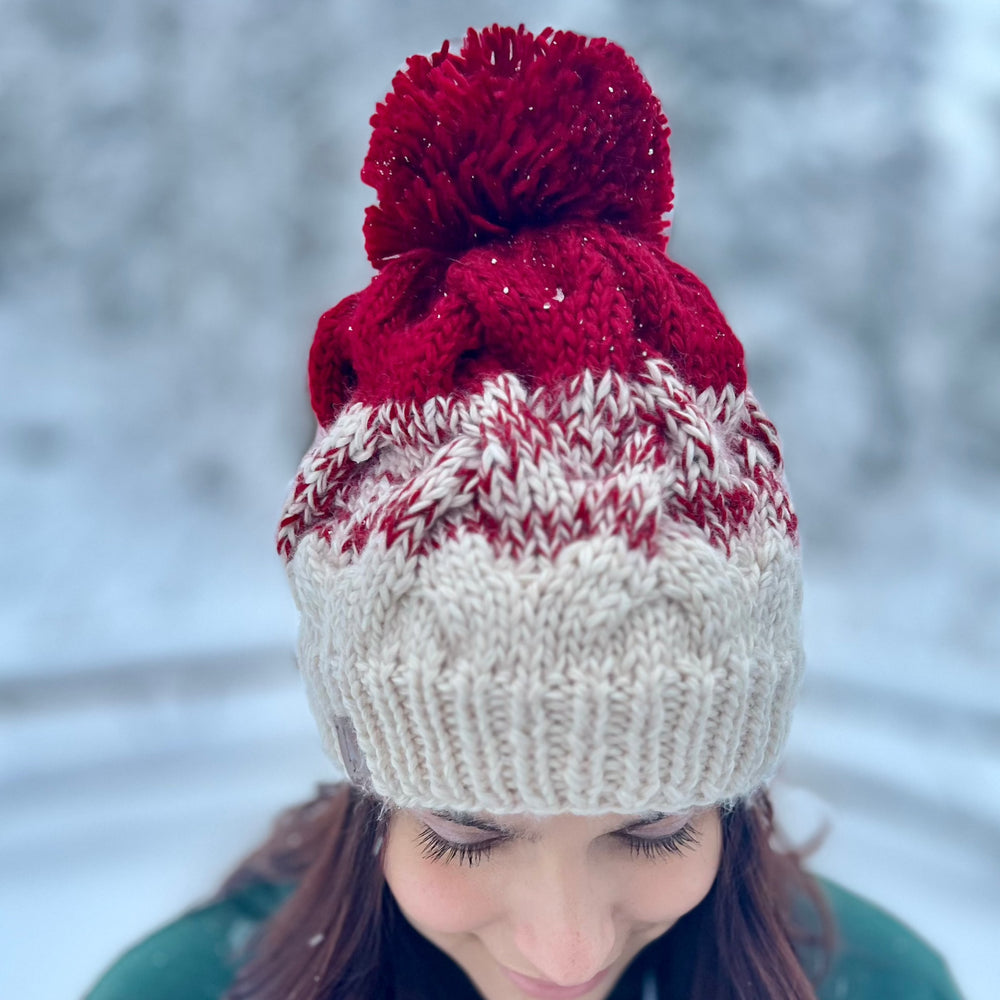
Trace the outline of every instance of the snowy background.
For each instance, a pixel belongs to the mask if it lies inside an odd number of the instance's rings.
[[[304,386],[305,356],[317,315],[370,280],[361,240],[367,119],[405,57],[496,19],[612,36],[636,55],[670,115],[678,198],[671,254],[706,280],[747,348],[752,384],[781,431],[805,537],[809,674],[780,797],[793,833],[831,824],[815,866],[888,906],[937,944],[970,1000],[994,1000],[1000,968],[1000,582],[1000,184],[1000,7],[986,0],[690,0],[499,3],[314,0],[0,0],[0,493],[5,525],[0,572],[0,994],[30,1000],[77,997],[121,948],[210,890],[237,857],[262,837],[274,812],[333,775],[320,753],[293,665],[294,615],[271,539],[281,501],[312,430]]]

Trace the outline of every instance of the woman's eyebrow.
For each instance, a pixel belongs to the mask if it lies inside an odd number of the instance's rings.
[[[629,822],[618,828],[618,832],[639,828],[657,823],[671,816],[671,814],[660,812],[656,812],[643,815],[634,820]]]
[[[511,836],[518,836],[518,831],[483,819],[475,814],[466,812],[446,810],[432,810],[431,815],[453,824],[474,828],[487,832]],[[671,814],[660,812],[655,812],[642,815],[621,825],[611,832],[617,833],[654,824],[668,818]]]
[[[500,825],[486,821],[472,813],[444,810],[440,811],[434,810],[430,814],[442,820],[458,825],[475,828],[487,832],[509,835],[513,835],[514,831]]]

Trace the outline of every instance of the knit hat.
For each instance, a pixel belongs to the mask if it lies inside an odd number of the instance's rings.
[[[326,749],[354,781],[398,806],[508,813],[673,812],[747,797],[772,774],[785,739],[801,670],[799,546],[776,434],[747,387],[742,350],[704,284],[664,253],[672,190],[666,118],[634,61],[614,43],[547,29],[540,34],[497,27],[468,34],[460,51],[410,58],[372,118],[373,134],[361,178],[378,193],[363,227],[374,280],[321,317],[309,359],[311,399],[319,426],[284,509],[277,539],[301,616],[299,663]]]

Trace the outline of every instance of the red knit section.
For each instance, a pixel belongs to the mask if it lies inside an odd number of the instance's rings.
[[[310,357],[310,391],[319,424],[327,427],[348,402],[378,405],[388,401],[420,403],[432,397],[476,390],[485,379],[509,370],[533,383],[551,383],[591,371],[636,375],[649,360],[664,359],[696,390],[746,389],[742,348],[703,283],[666,257],[663,216],[672,199],[666,118],[633,60],[614,43],[548,30],[539,35],[497,26],[479,33],[470,31],[459,56],[444,48],[431,58],[413,57],[372,119],[373,134],[363,176],[380,198],[365,220],[369,255],[380,270],[367,289],[345,300],[321,318]]]
[[[568,219],[608,221],[663,248],[664,215],[671,207],[672,190],[667,123],[658,101],[632,59],[615,43],[546,29],[540,35],[495,25],[481,32],[469,31],[460,54],[451,54],[447,43],[433,57],[413,56],[393,81],[393,88],[372,118],[373,134],[361,178],[376,190],[379,204],[368,209],[365,225],[367,251],[376,268],[408,250],[431,249],[454,255],[487,240],[507,237],[521,229]]]
[[[704,284],[649,243],[609,225],[574,222],[523,231],[503,242],[475,248],[455,260],[431,251],[413,251],[387,264],[366,290],[346,300],[321,318],[310,358],[310,383],[313,406],[320,424],[326,427],[348,400],[374,405],[388,400],[421,402],[433,396],[475,390],[485,378],[509,370],[536,382],[549,383],[574,376],[587,369],[597,374],[610,370],[635,375],[652,359],[663,358],[698,392],[710,387],[720,393],[729,385],[739,394],[746,386],[743,350]]]
[[[357,383],[356,375],[349,359],[351,322],[361,293],[356,293],[346,298],[320,317],[310,352],[308,364],[308,374],[312,406],[320,422],[324,424],[323,413],[328,418],[334,414],[347,402]]]

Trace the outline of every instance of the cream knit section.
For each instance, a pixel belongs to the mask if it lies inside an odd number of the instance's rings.
[[[731,541],[728,554],[696,532],[662,532],[653,555],[630,546],[616,533],[570,541],[552,557],[498,554],[483,536],[465,530],[414,557],[375,534],[360,553],[337,557],[335,545],[315,532],[301,538],[288,569],[301,617],[299,663],[327,752],[342,765],[336,720],[348,719],[368,769],[372,791],[398,805],[509,813],[676,812],[745,797],[772,775],[784,744],[803,663],[799,629],[801,593],[798,545],[768,523],[751,524]]]

